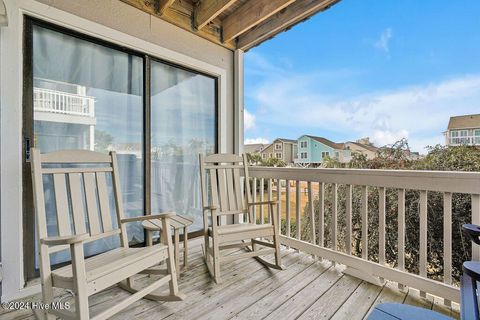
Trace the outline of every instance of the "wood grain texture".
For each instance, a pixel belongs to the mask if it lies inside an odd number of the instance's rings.
[[[256,25],[267,19],[276,13],[294,2],[296,0],[258,0],[254,1],[250,1],[246,2],[223,20],[223,40],[226,42],[232,40]]]
[[[235,3],[238,0],[202,0],[199,5],[195,10],[195,24],[196,28],[201,29],[225,10]]]
[[[359,286],[357,281],[338,283],[342,277],[341,269],[334,269],[328,261],[315,261],[310,255],[302,253],[298,254],[292,250],[284,249],[282,255],[288,270],[269,272],[253,259],[232,261],[224,266],[224,281],[220,284],[213,284],[204,265],[201,247],[202,239],[190,239],[191,262],[179,279],[179,289],[187,294],[188,300],[168,303],[141,300],[110,318],[116,320],[131,320],[182,319],[182,316],[194,315],[195,319],[244,319],[248,320],[269,318],[286,319],[285,314],[304,314],[306,318],[313,310],[319,310],[318,316],[328,315],[338,319],[342,315],[349,315],[353,319],[366,319],[370,311],[376,304],[387,302],[423,304],[418,292],[409,292],[397,290],[396,283],[388,282],[384,287],[373,287],[362,281]],[[127,293],[116,285],[91,297],[90,302],[93,312],[103,309],[114,301],[129,297]],[[33,316],[30,310],[15,311],[0,309],[1,319],[24,319]],[[434,299],[432,304],[428,303],[426,307],[458,319],[458,305],[454,308],[444,308]],[[149,282],[149,277],[143,277],[136,280],[139,286]],[[225,254],[236,254],[238,250],[225,250]],[[38,301],[38,296],[34,296],[26,300]],[[381,291],[375,296],[377,290]],[[329,301],[333,301],[330,306]]]

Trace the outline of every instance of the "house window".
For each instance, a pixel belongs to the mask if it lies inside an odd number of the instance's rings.
[[[217,79],[206,75],[161,61],[147,55],[123,48],[43,22],[27,18],[25,31],[26,61],[24,68],[26,75],[25,83],[29,83],[31,87],[26,91],[33,99],[24,106],[24,138],[31,140],[31,145],[39,148],[42,153],[70,149],[83,149],[106,153],[113,150],[117,152],[124,206],[125,216],[138,216],[154,212],[175,211],[194,216],[196,223],[191,231],[199,230],[202,226],[200,212],[198,171],[198,153],[208,154],[217,151]],[[25,255],[27,278],[33,278],[38,265],[36,248],[34,233],[35,222],[32,202],[28,198],[25,207],[25,233],[33,236],[26,236],[25,248],[32,251]],[[53,196],[53,184],[45,185],[48,232],[52,235],[56,234],[55,200]],[[85,245],[85,253],[88,257],[119,245],[118,236]],[[134,244],[144,242],[144,231],[139,224],[127,225],[130,243]],[[51,255],[52,265],[70,260],[68,252],[62,251]],[[30,176],[24,178],[25,190],[31,190]],[[150,199],[152,208],[147,208],[144,199]]]
[[[275,149],[277,150],[281,150],[282,149],[282,145],[280,143],[276,143],[278,144],[275,144]]]
[[[330,154],[328,151],[327,152],[323,152],[322,151],[321,156],[323,160],[324,158],[329,156]]]
[[[307,146],[307,141],[301,141],[300,144],[301,149],[302,148],[306,148]]]
[[[468,130],[454,130],[450,132],[451,137],[450,142],[453,144],[467,144],[471,143],[471,137],[468,136]]]
[[[307,153],[305,152],[301,152],[300,157],[301,155],[301,159],[307,159]]]
[[[273,154],[271,153],[269,153],[269,158],[272,158]]]
[[[339,152],[335,152],[335,158],[338,159],[339,159]]]
[[[262,158],[265,159],[267,158],[267,154],[266,153],[262,153]]]
[[[276,153],[276,158],[278,159],[282,159],[282,153]]]

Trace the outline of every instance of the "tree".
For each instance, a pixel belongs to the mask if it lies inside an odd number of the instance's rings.
[[[285,162],[280,159],[271,157],[273,158],[267,158],[267,159],[262,161],[260,165],[262,166],[275,167],[284,167],[286,166]]]
[[[108,151],[108,147],[112,145],[114,139],[112,135],[105,131],[99,130],[95,130],[95,145],[94,147],[95,151],[102,152],[106,152]]]
[[[258,165],[262,162],[262,158],[260,154],[258,153],[247,153],[247,160],[249,165]]]

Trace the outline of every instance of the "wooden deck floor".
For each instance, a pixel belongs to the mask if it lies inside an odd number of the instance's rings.
[[[199,239],[191,242],[190,264],[182,274],[179,281],[180,290],[187,295],[187,300],[180,302],[159,303],[147,300],[140,300],[127,309],[116,315],[112,319],[262,319],[365,319],[375,304],[388,301],[411,304],[435,310],[459,319],[458,304],[451,308],[443,306],[443,300],[429,295],[426,299],[420,298],[417,290],[399,291],[395,283],[388,283],[382,287],[373,285],[351,276],[343,274],[341,266],[334,266],[331,262],[315,259],[308,255],[287,249],[283,249],[283,260],[286,270],[280,271],[267,269],[254,259],[240,260],[222,266],[223,283],[217,285],[210,279],[202,259]],[[90,301],[93,309],[97,311],[130,295],[118,287],[112,287],[92,297]],[[35,319],[29,310],[9,312],[0,309],[0,319]],[[30,297],[34,300],[39,297]]]

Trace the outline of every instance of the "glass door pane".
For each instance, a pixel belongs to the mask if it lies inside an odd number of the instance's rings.
[[[143,109],[143,58],[133,55],[34,24],[32,44],[33,60],[33,96],[34,144],[42,153],[70,149],[84,149],[107,153],[112,150],[117,151],[121,179],[125,216],[136,216],[144,214],[144,194]],[[107,238],[93,243],[85,248],[87,255],[93,255],[119,245],[117,240]],[[54,201],[51,186],[46,186],[46,195],[47,209],[50,214],[49,223],[55,231]],[[128,228],[129,240],[134,243],[143,242],[143,230],[140,225],[130,224]],[[52,264],[69,260],[68,253],[60,253],[52,257]]]
[[[217,139],[216,126],[216,79],[152,60],[151,68],[151,191],[152,214],[167,211],[174,211],[178,214],[188,215],[194,218],[194,224],[189,231],[199,230],[203,227],[199,178],[198,157],[199,153],[210,154],[215,152]]]

